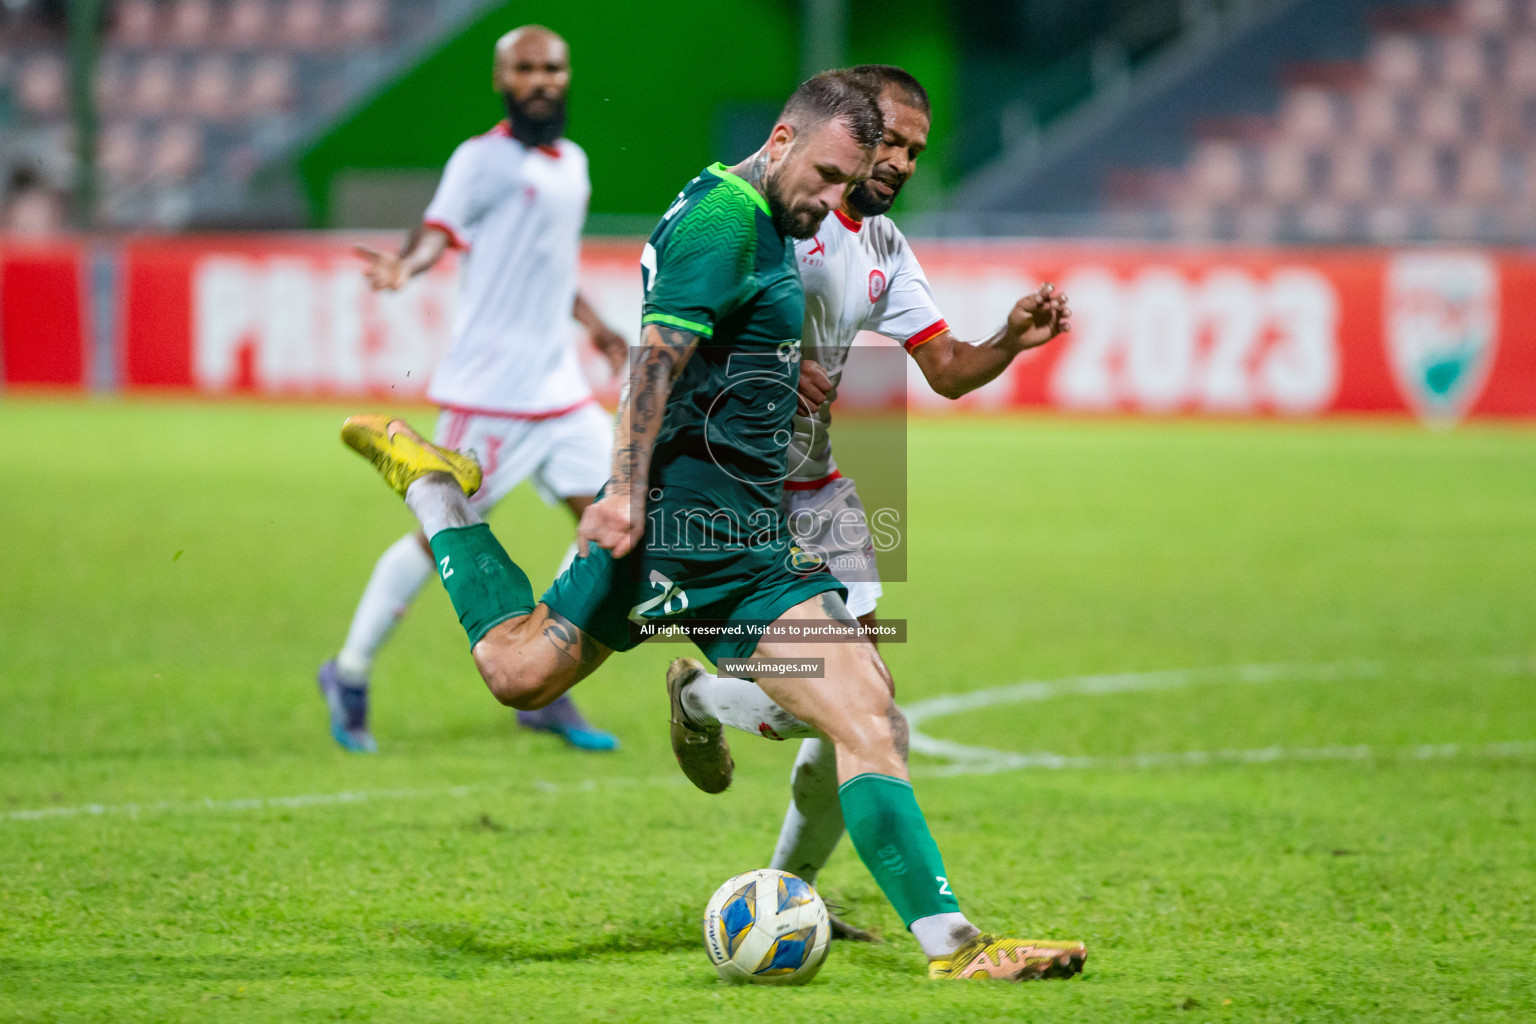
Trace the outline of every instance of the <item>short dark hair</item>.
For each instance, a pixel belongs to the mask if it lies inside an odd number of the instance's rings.
[[[847,69],[848,73],[869,83],[877,95],[890,85],[901,91],[908,104],[927,114],[932,112],[927,92],[917,78],[899,66],[880,64],[866,64]]]
[[[821,72],[802,83],[787,101],[778,120],[794,127],[797,132],[811,129],[831,120],[842,121],[857,145],[870,150],[878,145],[883,135],[883,120],[878,103],[879,93],[870,80],[841,70]]]

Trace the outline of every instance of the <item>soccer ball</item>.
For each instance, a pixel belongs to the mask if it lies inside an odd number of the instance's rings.
[[[825,959],[831,932],[826,906],[810,884],[790,873],[765,868],[744,873],[728,880],[712,895],[705,912],[703,925],[705,950],[721,977],[728,982],[783,985],[805,984],[815,976]]]

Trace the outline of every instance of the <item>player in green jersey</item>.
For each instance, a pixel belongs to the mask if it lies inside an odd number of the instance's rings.
[[[856,850],[930,958],[931,976],[1024,978],[1076,973],[1086,955],[1081,943],[1047,943],[985,936],[963,916],[907,776],[907,729],[882,661],[868,641],[805,643],[784,637],[857,628],[843,603],[844,589],[820,561],[791,545],[779,510],[800,369],[799,337],[805,307],[791,239],[811,237],[851,184],[869,175],[883,123],[875,92],[856,76],[830,71],[808,80],[790,98],[763,148],[733,168],[713,165],[687,185],[652,234],[642,260],[646,293],[641,340],[618,411],[612,478],[577,529],[581,555],[535,603],[526,574],[514,564],[465,500],[480,484],[480,470],[470,459],[427,443],[400,420],[355,416],[342,428],[345,441],[372,461],[420,521],[483,678],[497,699],[518,708],[540,707],[556,699],[616,651],[633,648],[659,624],[680,624],[710,659],[738,656],[822,663],[820,677],[759,675],[760,686],[779,705],[826,736],[836,748],[843,814]],[[729,778],[729,756],[720,734],[690,728],[673,709],[674,751],[695,782]]]

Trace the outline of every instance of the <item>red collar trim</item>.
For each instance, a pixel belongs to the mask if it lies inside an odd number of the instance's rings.
[[[510,123],[507,119],[503,119],[494,126],[486,135],[511,138],[521,143],[512,132]],[[557,146],[549,145],[532,146],[522,143],[527,148],[535,150],[557,160],[561,156],[561,152]]]
[[[851,231],[857,233],[862,229],[863,222],[854,220],[846,215],[840,208],[835,208],[833,212],[846,228]]]

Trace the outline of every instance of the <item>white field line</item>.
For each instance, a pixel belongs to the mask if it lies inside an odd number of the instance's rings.
[[[1030,681],[919,701],[905,708],[912,751],[949,760],[951,764],[918,770],[916,774],[932,776],[972,775],[1031,769],[1074,770],[1097,768],[1141,769],[1216,764],[1256,764],[1292,761],[1399,759],[1420,760],[1471,755],[1514,757],[1536,752],[1536,741],[1480,745],[1444,744],[1378,749],[1365,745],[1294,748],[1275,746],[1254,749],[1152,753],[1123,756],[1069,756],[1045,752],[1021,753],[968,745],[927,735],[918,726],[931,719],[1009,704],[1041,701],[1066,694],[1082,696],[1174,689],[1213,684],[1260,684],[1274,682],[1332,682],[1383,677],[1387,669],[1380,662],[1359,660],[1316,664],[1254,664],[1223,667],[1089,675],[1046,681]],[[1530,675],[1536,667],[1530,658],[1484,658],[1467,664],[1480,670],[1503,675]]]
[[[1273,746],[1261,748],[1176,752],[1159,752],[1120,756],[1069,756],[1046,753],[1024,754],[997,752],[988,758],[972,757],[946,765],[913,771],[921,777],[936,777],[989,774],[1030,769],[1063,770],[1105,769],[1139,770],[1170,767],[1194,767],[1217,764],[1263,764],[1290,762],[1399,760],[1430,760],[1472,756],[1491,758],[1509,758],[1536,755],[1536,740],[1472,745],[1452,743],[1414,745],[1395,748],[1379,748],[1363,745],[1305,748]]]
[[[1000,751],[929,737],[917,728],[921,722],[967,711],[1073,695],[1083,696],[1170,689],[1222,683],[1325,682],[1381,677],[1386,671],[1379,662],[1357,661],[1314,664],[1258,664],[1223,667],[1089,675],[1046,681],[1030,681],[919,701],[904,709],[911,727],[910,749],[949,760],[950,764],[920,769],[915,773],[924,776],[974,775],[1033,769],[1076,770],[1097,768],[1138,769],[1230,763],[1251,764],[1298,761],[1397,759],[1424,760],[1463,756],[1514,757],[1536,754],[1536,741],[1479,745],[1445,744],[1378,749],[1363,745],[1310,748],[1269,747],[1243,750],[1193,751],[1102,757]],[[434,788],[368,790],[269,797],[58,806],[0,812],[0,822],[87,817],[296,809],[364,803],[430,799],[454,799],[508,786],[469,785]],[[613,788],[680,785],[682,776],[591,779],[567,782],[527,781],[526,787],[540,793],[578,793]],[[1486,671],[1509,675],[1536,674],[1536,662],[1522,658],[1495,658],[1466,663]]]
[[[465,785],[436,788],[367,790],[294,795],[290,796],[110,804],[92,804],[48,807],[0,812],[0,821],[21,821],[98,816],[136,816],[164,813],[236,812],[259,810],[275,810],[426,799],[454,799],[494,790],[506,790],[508,786]],[[592,779],[561,783],[535,779],[526,783],[527,788],[540,793],[570,793],[639,786],[673,786],[684,781],[679,777],[632,779],[628,778]]]

